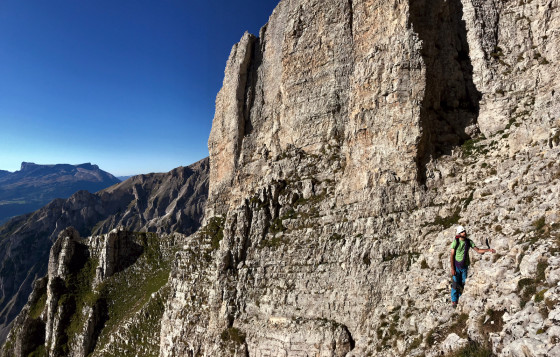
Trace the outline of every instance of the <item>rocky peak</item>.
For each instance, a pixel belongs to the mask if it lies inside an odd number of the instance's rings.
[[[20,171],[24,171],[33,167],[38,166],[34,163],[30,162],[22,162],[20,167]]]
[[[112,297],[111,281],[116,273],[122,275],[129,285],[135,283],[130,279],[136,274],[151,274],[147,272],[134,272],[148,267],[137,266],[147,263],[150,258],[141,258],[145,253],[149,255],[163,254],[151,269],[162,270],[157,267],[169,259],[169,252],[154,246],[158,242],[156,238],[116,229],[106,234],[86,239],[81,238],[76,230],[70,227],[62,231],[50,251],[47,277],[37,281],[27,304],[19,316],[3,351],[4,356],[21,356],[42,351],[50,356],[86,356],[93,352],[106,324],[110,324],[115,315],[114,305],[120,303]],[[146,302],[141,300],[134,303],[142,304]],[[33,326],[31,330],[24,327]]]
[[[99,168],[99,166],[97,165],[93,165],[90,163],[83,163],[85,164],[76,165],[77,168],[79,168],[87,170],[98,170]]]
[[[109,234],[93,238],[90,243],[91,248],[98,257],[99,263],[96,272],[95,284],[98,284],[107,278],[133,264],[139,256],[143,253],[143,249],[142,245],[138,244],[134,236],[128,233],[121,227],[112,230]]]
[[[56,278],[65,279],[68,275],[68,271],[69,267],[79,264],[79,260],[84,260],[83,252],[78,252],[79,248],[80,240],[79,234],[72,226],[62,231],[53,246],[50,252],[47,271],[50,280],[54,280]]]

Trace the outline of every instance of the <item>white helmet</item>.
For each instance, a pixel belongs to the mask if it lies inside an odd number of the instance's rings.
[[[461,233],[466,231],[466,229],[462,226],[458,226],[456,230],[456,233],[457,235]]]

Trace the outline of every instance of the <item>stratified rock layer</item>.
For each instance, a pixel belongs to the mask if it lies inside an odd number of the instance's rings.
[[[558,327],[555,304],[560,300],[558,282],[559,158],[558,42],[558,1],[400,1],[356,0],[342,1],[282,0],[257,38],[246,33],[230,54],[209,141],[210,159],[210,189],[204,226],[177,256],[170,280],[171,290],[162,322],[160,354],[164,356],[215,355],[227,356],[314,355],[353,356],[376,355],[433,355],[461,348],[491,348],[497,354],[555,354]],[[464,224],[479,247],[486,247],[486,237],[500,254],[474,258],[469,281],[458,311],[468,315],[454,314],[449,302],[449,249],[456,224]],[[525,267],[539,261],[541,266],[533,271]],[[517,328],[523,318],[534,322]],[[478,345],[469,345],[467,333]]]

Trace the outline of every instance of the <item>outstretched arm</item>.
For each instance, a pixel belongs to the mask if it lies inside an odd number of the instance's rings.
[[[495,253],[497,252],[493,249],[482,249],[475,247],[472,248],[478,253],[481,254],[483,254],[487,252]]]

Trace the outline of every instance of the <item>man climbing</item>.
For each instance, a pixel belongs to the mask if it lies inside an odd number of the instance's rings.
[[[451,268],[451,275],[453,280],[451,294],[452,307],[456,308],[458,300],[462,293],[467,276],[469,264],[470,264],[469,253],[470,248],[474,249],[477,253],[482,254],[486,252],[496,253],[495,249],[481,249],[477,248],[474,242],[467,238],[467,234],[465,228],[462,226],[457,226],[456,236],[451,246],[451,254],[450,258]]]

